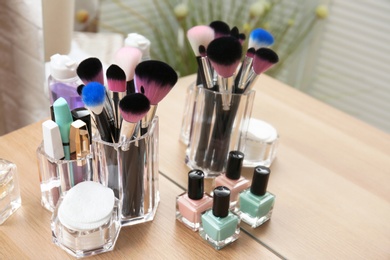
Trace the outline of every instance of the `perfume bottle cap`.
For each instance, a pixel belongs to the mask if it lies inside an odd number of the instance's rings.
[[[242,152],[238,151],[230,151],[228,157],[226,173],[226,177],[233,180],[238,180],[241,176],[241,171],[243,163],[244,158],[244,154]]]
[[[188,175],[188,189],[187,194],[188,192],[188,197],[193,200],[198,200],[203,198],[204,188],[204,172],[200,170],[191,170]]]
[[[267,189],[268,181],[270,173],[270,169],[268,167],[264,166],[258,166],[256,167],[255,167],[253,176],[252,183],[250,190],[252,194],[260,196],[262,196],[266,193]]]
[[[223,218],[227,216],[228,216],[229,212],[230,200],[230,189],[224,186],[219,186],[214,189],[213,194],[213,209],[212,209],[214,217],[219,217]]]

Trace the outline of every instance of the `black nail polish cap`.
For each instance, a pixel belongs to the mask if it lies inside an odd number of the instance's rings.
[[[252,194],[259,196],[263,196],[267,191],[267,187],[270,173],[270,169],[268,167],[262,166],[258,166],[254,168],[253,178],[250,190]]]
[[[230,189],[224,186],[219,186],[214,189],[213,194],[213,207],[212,211],[214,216],[224,218],[224,217],[228,216],[229,212],[230,200]]]
[[[243,163],[244,158],[244,154],[242,152],[238,151],[230,151],[228,157],[226,173],[226,177],[233,180],[238,180],[241,176],[241,171]]]
[[[191,170],[188,174],[188,189],[187,194],[188,192],[188,197],[193,200],[199,200],[203,198],[204,190],[204,172],[200,170],[194,169],[196,170]]]

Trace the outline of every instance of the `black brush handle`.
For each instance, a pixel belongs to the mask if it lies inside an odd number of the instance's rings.
[[[94,114],[95,118],[96,126],[99,132],[101,139],[102,140],[106,142],[113,143],[114,140],[113,135],[113,125],[111,124],[111,120],[106,110],[104,108],[100,114]]]

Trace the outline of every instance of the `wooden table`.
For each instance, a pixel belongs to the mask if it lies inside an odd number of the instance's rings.
[[[271,221],[255,229],[243,223],[240,239],[218,252],[205,243],[198,234],[191,231],[175,220],[175,198],[186,186],[188,169],[184,162],[185,146],[179,140],[179,136],[186,89],[194,80],[194,76],[182,78],[158,108],[160,120],[160,185],[161,201],[154,221],[122,229],[114,251],[96,256],[97,259],[210,259],[214,258],[255,259],[390,259],[390,135],[374,128],[273,79],[263,75],[256,82],[256,99],[252,116],[271,123],[280,133],[280,142],[277,158],[273,164],[268,190],[276,195],[276,202]],[[41,122],[34,124],[0,137],[0,157],[17,163],[23,206],[0,227],[0,259],[73,259],[51,242],[50,220],[51,214],[40,205],[40,190],[35,150],[41,140]],[[244,169],[244,176],[250,178],[253,169]]]

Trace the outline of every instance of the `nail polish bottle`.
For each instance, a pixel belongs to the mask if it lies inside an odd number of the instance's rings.
[[[199,230],[200,236],[210,244],[216,249],[218,250],[224,247],[238,239],[240,231],[239,225],[240,221],[239,217],[231,212],[229,209],[230,191],[227,187],[219,186],[214,189],[213,194],[214,194],[213,201],[213,207],[209,210],[202,214],[201,219],[201,224]]]
[[[190,171],[188,175],[188,191],[178,196],[176,202],[176,218],[181,222],[194,231],[199,230],[201,214],[207,210],[211,209],[213,201],[211,196],[204,192],[204,172],[200,170],[195,170]]]
[[[241,171],[243,163],[244,158],[244,154],[239,151],[230,151],[228,157],[226,173],[219,176],[215,178],[215,187],[220,186],[225,186],[231,190],[230,199],[230,208],[234,208],[236,204],[238,198],[238,194],[242,191],[250,187],[250,183],[248,180],[241,176]]]
[[[242,221],[248,224],[253,228],[258,227],[271,218],[271,216],[275,200],[275,196],[267,191],[267,186],[269,178],[270,173],[270,169],[265,166],[256,166],[254,172],[251,187],[247,189],[240,193],[238,202],[235,211],[240,217]]]

